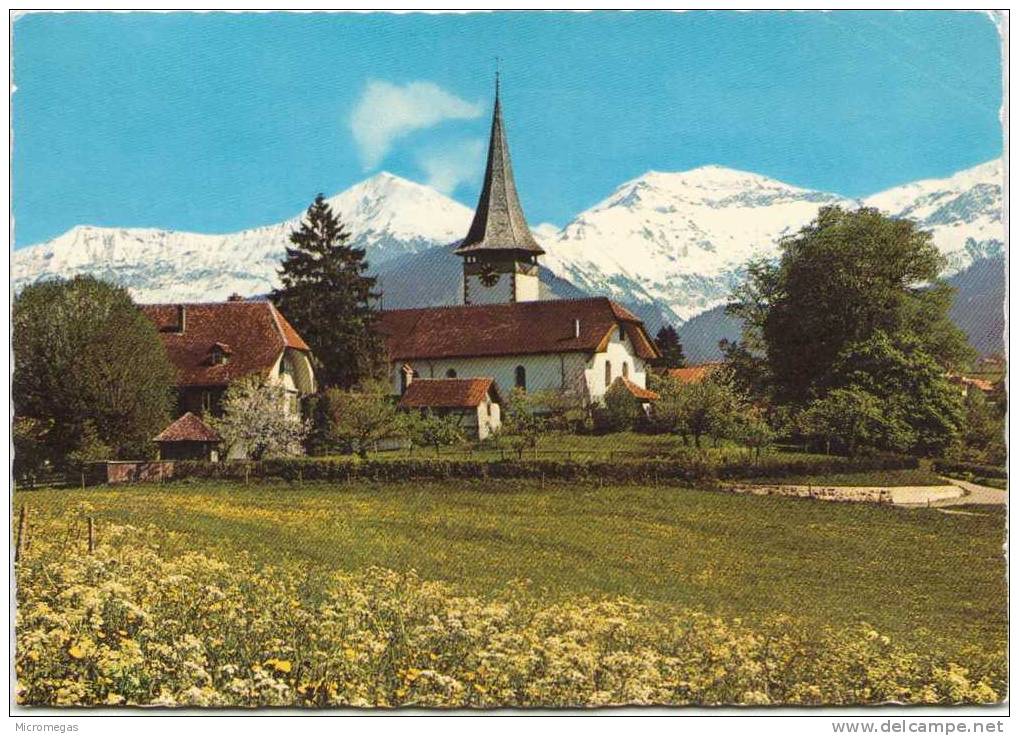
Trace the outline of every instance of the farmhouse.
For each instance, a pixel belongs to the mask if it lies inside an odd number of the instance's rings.
[[[545,252],[534,240],[517,195],[503,122],[497,82],[485,177],[475,214],[467,234],[454,252],[463,258],[463,305],[457,306],[382,311],[379,328],[384,338],[389,362],[391,392],[402,395],[419,379],[491,378],[502,392],[518,388],[529,391],[554,389],[573,392],[596,403],[619,376],[640,389],[646,389],[649,361],[660,356],[639,318],[605,297],[573,300],[540,300],[538,257]]]
[[[156,324],[170,360],[176,369],[178,397],[177,414],[222,415],[221,401],[228,385],[235,379],[254,374],[286,389],[289,399],[283,411],[300,412],[300,398],[316,390],[310,350],[302,338],[270,302],[262,300],[245,300],[235,295],[225,302],[211,303],[142,305],[143,312]]]
[[[490,378],[474,378],[470,379],[423,379],[413,382],[402,395],[398,404],[401,409],[412,410],[430,410],[441,416],[451,415],[458,418],[459,425],[470,438],[484,440],[501,426],[500,406],[502,402],[494,381]]]

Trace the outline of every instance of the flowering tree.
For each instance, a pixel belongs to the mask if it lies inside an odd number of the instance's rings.
[[[212,422],[228,447],[242,449],[250,459],[259,460],[266,457],[296,455],[303,454],[302,443],[309,430],[308,424],[297,415],[287,410],[289,396],[282,386],[267,384],[257,376],[252,375],[234,381],[225,393],[222,405],[224,413],[223,417]]]

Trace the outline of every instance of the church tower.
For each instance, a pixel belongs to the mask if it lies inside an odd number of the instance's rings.
[[[535,241],[525,219],[516,191],[502,117],[497,73],[495,100],[487,162],[483,186],[473,220],[467,235],[454,253],[464,258],[464,304],[490,304],[534,301],[540,298],[537,257],[545,252]]]

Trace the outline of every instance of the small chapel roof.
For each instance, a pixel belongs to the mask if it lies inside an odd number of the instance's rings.
[[[493,378],[488,377],[449,379],[414,379],[404,393],[399,402],[401,408],[474,408],[481,404],[489,393],[493,393],[497,404],[499,397]]]
[[[460,255],[482,251],[511,251],[540,255],[545,252],[536,242],[526,221],[516,190],[508,145],[503,124],[497,75],[496,82],[496,91],[487,161],[483,185],[472,223],[466,236],[455,252]]]

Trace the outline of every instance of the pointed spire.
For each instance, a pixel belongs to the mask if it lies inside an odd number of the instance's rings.
[[[461,254],[483,251],[514,251],[537,255],[545,253],[532,236],[517,195],[502,118],[498,69],[495,78],[496,87],[489,148],[484,181],[473,221],[467,235],[455,252]]]

